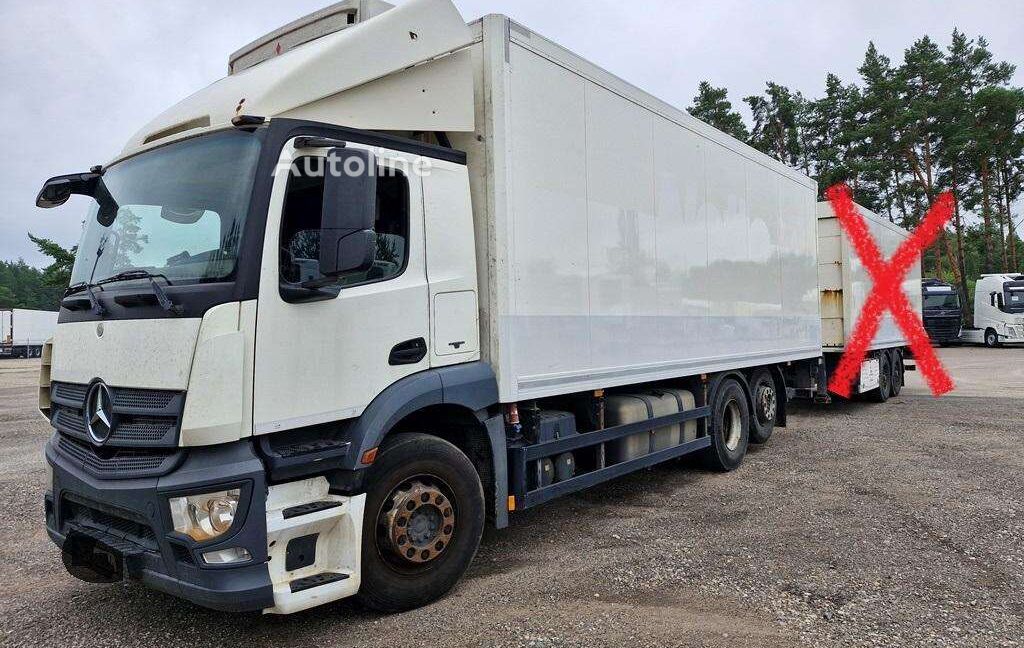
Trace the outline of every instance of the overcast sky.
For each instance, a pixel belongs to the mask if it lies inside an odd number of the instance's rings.
[[[72,246],[80,230],[82,201],[56,210],[39,210],[32,205],[43,180],[57,174],[84,171],[115,156],[132,133],[165,108],[224,75],[229,54],[242,45],[298,17],[330,4],[331,0],[252,0],[242,3],[176,0],[172,2],[108,0],[0,0],[0,138],[6,150],[0,163],[0,259],[23,258],[34,265],[45,265],[26,237],[27,230]],[[689,104],[701,79],[728,87],[733,104],[761,89],[768,78],[812,97],[820,94],[826,71],[853,82],[868,40],[874,40],[880,50],[897,61],[915,38],[927,33],[946,45],[954,25],[971,36],[986,35],[996,56],[1024,68],[1024,3],[1020,0],[964,1],[833,0],[765,1],[599,0],[455,0],[468,21],[488,13],[504,13],[635,84],[684,109]],[[1020,70],[1014,84],[1024,86],[1024,70]]]

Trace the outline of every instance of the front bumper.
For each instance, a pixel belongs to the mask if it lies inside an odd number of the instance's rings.
[[[265,503],[266,485],[264,467],[249,441],[189,450],[179,466],[164,476],[132,479],[97,479],[87,472],[80,461],[57,448],[58,433],[46,444],[46,458],[53,471],[52,490],[46,494],[46,528],[51,539],[63,550],[69,538],[87,536],[123,554],[125,575],[156,589],[212,609],[227,611],[256,611],[274,607],[274,593],[267,565],[267,537]],[[233,528],[212,543],[200,544],[174,531],[167,502],[169,497],[241,487],[242,496]],[[202,555],[206,552],[239,547],[246,549],[253,558],[245,564],[205,565]]]

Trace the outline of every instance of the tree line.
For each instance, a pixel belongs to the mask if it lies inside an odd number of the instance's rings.
[[[958,206],[952,224],[923,258],[923,274],[956,283],[970,300],[975,279],[983,273],[1020,272],[1024,263],[1024,244],[1019,235],[1023,217],[1015,205],[1024,191],[1024,90],[1011,85],[1016,66],[997,61],[984,37],[973,39],[955,29],[946,48],[926,36],[915,41],[896,64],[869,42],[856,83],[845,84],[836,74],[826,74],[822,96],[811,99],[769,80],[763,94],[743,98],[753,117],[749,125],[729,101],[727,89],[702,81],[689,113],[816,179],[822,191],[841,181],[851,188],[857,202],[908,229],[915,227],[942,190],[954,191]]]
[[[60,301],[69,283],[75,256],[76,248],[66,249],[51,240],[37,237],[29,234],[30,239],[42,253],[53,261],[47,268],[42,270],[29,265],[22,259],[15,261],[0,261],[0,309],[22,308],[26,309],[54,311],[59,309]]]

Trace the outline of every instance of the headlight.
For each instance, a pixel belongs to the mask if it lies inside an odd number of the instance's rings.
[[[185,534],[198,542],[204,542],[222,535],[230,529],[237,511],[240,497],[240,488],[216,493],[170,498],[170,508],[175,531]]]

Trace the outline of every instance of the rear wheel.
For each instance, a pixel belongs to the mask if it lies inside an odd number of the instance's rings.
[[[444,596],[464,574],[476,554],[483,531],[485,511],[483,489],[478,473],[469,458],[452,444],[438,438],[422,434],[401,434],[387,440],[369,476],[362,540],[362,580],[358,598],[368,607],[386,613],[400,612],[423,606]]]
[[[754,406],[754,410],[750,418],[749,442],[756,444],[763,444],[769,441],[773,433],[777,421],[779,397],[774,380],[768,370],[762,369],[755,372],[751,381],[751,393]]]
[[[997,332],[993,329],[986,329],[984,341],[986,347],[990,348],[994,348],[999,346],[999,338]]]
[[[894,349],[892,352],[892,366],[891,395],[894,397],[899,396],[905,383],[905,372],[903,351],[900,349]]]
[[[713,396],[710,429],[712,444],[702,455],[703,462],[709,469],[721,472],[729,472],[739,467],[747,451],[749,442],[750,416],[747,398],[744,388],[736,380],[728,379],[718,385]]]
[[[887,402],[892,394],[891,392],[892,380],[892,366],[889,351],[883,351],[878,354],[879,366],[879,387],[868,394],[869,399],[874,402],[881,403]]]

